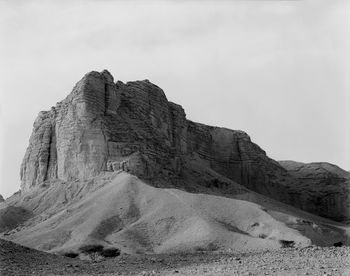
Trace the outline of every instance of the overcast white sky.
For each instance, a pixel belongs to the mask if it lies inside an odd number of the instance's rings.
[[[350,170],[350,147],[349,28],[350,8],[349,1],[171,1],[0,1],[0,193],[7,197],[20,188],[19,171],[35,118],[39,111],[49,109],[70,92],[76,82],[88,71],[108,69],[116,79],[126,81],[146,78],[163,88],[169,100],[179,103],[184,107],[189,119],[207,124],[243,130],[273,158],[279,160],[290,159],[304,162],[323,161],[334,163],[345,169]]]

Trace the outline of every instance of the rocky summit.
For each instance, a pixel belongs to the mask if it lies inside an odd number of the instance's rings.
[[[349,221],[349,185],[349,173],[330,165],[308,165],[290,162],[277,162],[269,158],[259,146],[253,143],[248,135],[242,131],[210,126],[190,121],[181,106],[168,101],[162,89],[147,80],[124,83],[120,81],[114,82],[113,76],[105,70],[100,73],[94,71],[86,74],[75,86],[70,94],[50,110],[40,112],[35,122],[30,141],[21,166],[21,189],[23,194],[42,184],[58,183],[57,180],[64,181],[87,180],[106,172],[123,170],[140,178],[155,187],[172,187],[191,192],[205,192],[209,191],[225,195],[233,195],[242,194],[250,190],[317,215],[344,222]]]

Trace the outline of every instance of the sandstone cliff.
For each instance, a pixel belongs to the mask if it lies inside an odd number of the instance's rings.
[[[242,193],[249,189],[270,197],[320,215],[331,217],[336,213],[341,212],[335,219],[344,220],[349,217],[348,209],[338,208],[338,203],[322,210],[313,205],[298,201],[303,190],[298,184],[300,180],[275,161],[269,158],[263,150],[251,141],[249,136],[244,132],[209,126],[187,120],[185,113],[181,106],[168,101],[162,89],[146,80],[124,83],[120,81],[115,83],[110,73],[106,70],[100,73],[96,72],[87,73],[76,85],[70,94],[49,111],[41,112],[35,122],[33,132],[21,168],[21,190],[25,192],[38,185],[58,179],[64,181],[88,179],[106,171],[124,170],[141,178],[154,186],[163,187],[176,187],[195,192],[203,187],[224,193]],[[232,189],[233,182],[241,184]],[[337,201],[342,199],[331,196]]]

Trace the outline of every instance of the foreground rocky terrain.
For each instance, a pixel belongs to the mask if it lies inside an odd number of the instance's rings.
[[[169,256],[165,254],[155,255],[123,255],[115,258],[103,259],[95,263],[46,253],[20,246],[8,241],[0,240],[0,275],[7,275],[228,275],[350,275],[350,247],[310,247],[302,249],[282,249],[275,251],[256,252],[236,254],[224,253],[201,252],[194,254],[177,254]]]

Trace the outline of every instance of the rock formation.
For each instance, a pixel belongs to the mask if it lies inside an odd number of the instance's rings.
[[[88,179],[97,175],[104,171],[123,170],[135,175],[153,185],[161,187],[176,187],[195,192],[204,187],[223,191],[229,189],[233,181],[251,190],[281,201],[330,218],[341,210],[341,214],[335,218],[342,220],[349,217],[346,209],[339,209],[340,203],[331,204],[324,208],[315,207],[312,203],[299,202],[300,194],[304,191],[299,182],[299,177],[294,175],[274,160],[270,159],[262,149],[251,141],[249,136],[244,132],[209,126],[193,122],[187,119],[183,107],[168,101],[162,89],[147,80],[124,83],[118,80],[115,84],[110,73],[106,70],[100,73],[96,72],[87,73],[76,85],[70,94],[49,111],[40,112],[35,122],[29,145],[25,154],[21,168],[21,190],[25,192],[42,183],[55,180],[70,181],[77,179]],[[339,198],[333,193],[328,193],[333,195],[328,200],[343,200],[344,196]],[[323,188],[328,191],[328,186]]]
[[[297,180],[295,190],[295,200],[294,205],[296,205],[300,208],[338,221],[345,221],[349,219],[350,207],[350,173],[332,164],[326,163],[311,163],[307,164],[293,161],[280,161],[279,163],[285,168],[286,168],[293,178]],[[297,191],[299,188],[299,194]]]
[[[2,195],[0,193],[0,203],[4,201],[4,199]]]

